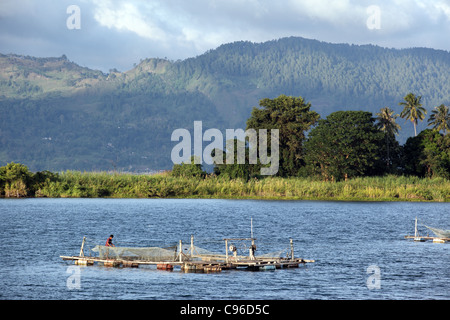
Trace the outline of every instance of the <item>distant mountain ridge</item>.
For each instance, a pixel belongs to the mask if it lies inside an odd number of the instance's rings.
[[[259,43],[242,41],[222,45],[194,58],[178,61],[151,58],[143,60],[131,70],[123,72],[111,69],[108,74],[80,66],[63,56],[58,58],[40,58],[0,53],[0,166],[12,161],[27,164],[31,170],[108,170],[117,169],[133,171],[171,169],[170,152],[174,144],[170,140],[171,132],[177,128],[192,129],[194,120],[202,120],[205,128],[243,128],[252,108],[263,98],[274,98],[281,94],[300,96],[312,103],[312,109],[324,116],[338,110],[364,110],[376,113],[384,106],[389,106],[400,114],[401,109],[398,104],[408,92],[423,96],[424,106],[429,110],[437,105],[450,103],[450,52],[423,48],[401,49],[389,49],[371,45],[334,44],[294,37]],[[411,135],[410,124],[400,118],[402,140]]]

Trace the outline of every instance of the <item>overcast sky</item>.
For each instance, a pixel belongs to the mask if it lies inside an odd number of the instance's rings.
[[[224,43],[242,40],[261,42],[291,36],[299,36],[333,43],[372,44],[393,48],[426,47],[450,51],[450,0],[227,0],[70,0],[0,0],[0,54],[14,53],[42,57],[58,57],[65,53],[68,59],[80,65],[108,72],[112,67],[125,72],[142,59],[156,57],[174,60],[197,56]]]

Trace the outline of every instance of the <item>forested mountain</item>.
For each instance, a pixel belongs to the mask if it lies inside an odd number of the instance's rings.
[[[261,43],[237,42],[223,45],[194,58],[178,61],[169,61],[155,58],[142,60],[135,68],[126,72],[112,70],[107,74],[80,66],[63,56],[59,58],[38,58],[13,55],[0,55],[0,166],[12,161],[26,164],[32,170],[108,170],[117,169],[133,171],[167,169],[171,168],[170,154],[175,142],[171,142],[171,132],[178,128],[192,129],[194,120],[203,120],[203,128],[244,128],[252,108],[263,98],[274,98],[282,94],[302,97],[312,104],[312,109],[324,117],[337,110],[363,110],[375,113],[387,105],[400,114],[402,109],[398,104],[409,91],[422,96],[423,106],[430,110],[436,106],[450,103],[450,52],[420,48],[397,50],[368,45],[333,44],[293,37]],[[412,124],[401,119],[397,122],[403,127],[399,139],[403,143],[413,130]],[[419,131],[425,128],[425,124],[421,124]]]

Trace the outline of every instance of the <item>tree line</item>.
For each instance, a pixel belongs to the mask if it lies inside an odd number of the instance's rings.
[[[429,129],[424,130],[418,134],[416,128],[419,121],[424,121],[428,112],[421,104],[422,97],[409,92],[399,104],[403,109],[399,115],[389,107],[384,107],[374,115],[370,112],[362,111],[338,111],[332,113],[322,120],[319,114],[311,109],[311,105],[301,97],[281,95],[276,99],[260,99],[260,108],[253,108],[251,116],[247,121],[247,129],[279,129],[280,135],[279,147],[280,159],[278,177],[312,177],[328,181],[338,181],[363,176],[380,176],[388,174],[403,175],[412,175],[420,177],[439,177],[450,179],[450,137],[448,133],[450,126],[450,117],[449,108],[443,104],[434,108],[428,120]],[[221,151],[223,164],[215,164],[214,174],[235,178],[251,179],[259,176],[261,164],[227,164],[225,150],[215,150],[213,156]],[[395,139],[402,127],[396,122],[399,117],[411,122],[414,127],[415,136],[408,139],[403,146]],[[174,165],[173,175],[200,176],[204,175],[200,165]],[[249,149],[248,140],[245,147]]]
[[[290,178],[294,177],[336,182],[363,177],[372,177],[388,175],[402,175],[423,178],[437,178],[450,179],[450,115],[449,108],[443,104],[434,108],[427,121],[429,128],[408,139],[404,145],[400,145],[396,138],[402,127],[396,122],[399,117],[411,122],[415,128],[419,121],[424,121],[428,112],[421,104],[422,97],[409,92],[399,104],[404,109],[398,115],[390,107],[385,107],[375,114],[364,111],[336,111],[322,119],[319,114],[311,109],[311,104],[300,97],[281,95],[274,99],[261,99],[258,108],[254,107],[247,122],[247,129],[279,129],[279,146],[280,160],[277,178]],[[125,185],[126,195],[139,196],[160,196],[187,195],[191,192],[198,192],[198,183],[193,183],[191,178],[202,180],[211,176],[205,172],[200,164],[187,164],[175,165],[170,175],[176,180],[145,178],[125,177],[132,182],[123,182],[124,177],[94,176],[63,174],[46,171],[32,172],[23,164],[11,162],[0,168],[0,196],[11,197],[40,196],[110,196],[123,191]],[[229,179],[240,179],[248,182],[254,179],[261,180],[260,171],[262,164],[248,164],[249,144],[246,140],[247,160],[244,164],[227,164],[226,151],[215,149],[212,154],[213,158],[223,156],[222,164],[215,164],[213,175],[221,179],[214,182],[210,181],[204,192],[208,195],[214,194],[221,195],[223,190],[227,188],[221,181]],[[188,186],[177,185],[177,177],[189,178],[185,181]],[[159,180],[160,188],[155,192],[153,182]],[[273,191],[272,185],[268,183],[269,191]],[[279,179],[273,183],[283,185]],[[271,152],[269,144],[267,152]],[[268,191],[260,190],[262,194]],[[234,143],[243,143],[235,140]]]
[[[48,171],[42,171],[34,173],[30,171],[26,165],[12,162],[4,166],[0,167],[0,196],[11,197],[21,197],[34,196],[36,192],[42,188],[46,183],[58,181],[59,177],[59,174]]]

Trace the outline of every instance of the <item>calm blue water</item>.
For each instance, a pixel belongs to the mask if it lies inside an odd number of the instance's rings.
[[[261,299],[273,300],[338,299],[450,299],[449,244],[416,243],[403,239],[406,234],[413,234],[415,217],[427,225],[450,229],[450,203],[366,203],[344,202],[216,200],[124,199],[0,199],[0,209],[2,250],[0,256],[0,299],[162,299],[166,300]],[[193,234],[197,246],[224,254],[224,237],[250,237],[250,221],[251,217],[258,248],[257,254],[288,249],[290,237],[294,240],[295,256],[316,261],[296,269],[285,269],[263,272],[253,272],[232,270],[214,274],[191,273],[159,271],[154,268],[135,268],[75,267],[79,272],[79,289],[68,288],[68,280],[74,273],[73,263],[62,261],[59,255],[78,255],[83,236],[88,237],[87,248],[104,243],[111,232],[114,236],[115,244],[121,246],[172,246],[181,240],[188,245]],[[370,265],[379,268],[379,288],[368,290],[367,281],[375,273],[366,271]],[[428,232],[421,226],[422,233]]]

